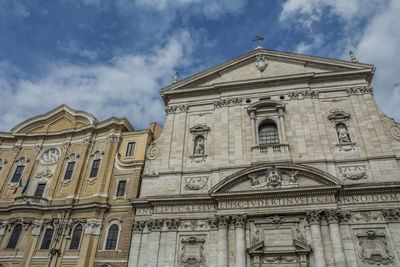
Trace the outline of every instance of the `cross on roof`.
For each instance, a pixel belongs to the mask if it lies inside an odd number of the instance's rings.
[[[257,42],[257,46],[260,46],[260,41],[264,40],[264,38],[258,35],[253,39],[252,40],[252,41],[256,41]]]

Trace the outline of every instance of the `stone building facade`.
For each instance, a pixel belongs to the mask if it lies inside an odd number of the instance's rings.
[[[0,185],[0,266],[14,267],[19,266],[127,266],[133,213],[132,208],[128,200],[137,197],[139,184],[147,146],[160,131],[161,127],[153,123],[149,130],[134,131],[130,123],[125,119],[112,118],[99,122],[89,113],[74,110],[63,105],[47,113],[30,119],[19,124],[9,132],[0,134]],[[23,190],[29,178],[29,182],[23,195]],[[52,248],[54,256],[49,260]]]
[[[371,85],[374,69],[372,65],[358,63],[355,59],[344,61],[266,50],[260,47],[251,52],[164,88],[161,92],[166,108],[166,121],[161,136],[149,145],[138,199],[131,199],[135,212],[128,266],[219,266],[285,267],[366,266],[400,266],[400,125],[382,113],[375,102]]]

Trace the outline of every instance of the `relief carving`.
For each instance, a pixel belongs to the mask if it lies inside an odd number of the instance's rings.
[[[242,104],[243,100],[242,98],[236,97],[234,98],[227,98],[218,100],[214,102],[214,106],[215,108],[219,108],[227,106],[231,106],[238,105]]]
[[[120,136],[112,133],[108,135],[107,138],[106,142],[109,143],[119,143],[121,140],[121,136]]]
[[[41,144],[35,144],[34,147],[35,152],[39,152],[41,150],[42,146]]]
[[[7,164],[7,160],[6,160],[2,158],[0,158],[0,167],[3,167]]]
[[[15,160],[14,161],[16,165],[27,165],[30,161],[30,159],[25,157],[20,157],[19,159]]]
[[[16,153],[18,153],[21,149],[21,145],[15,145],[12,147],[12,151]]]
[[[196,191],[206,188],[209,178],[207,177],[187,177],[186,179],[185,177],[185,182],[184,189],[190,191]]]
[[[37,173],[35,176],[36,179],[50,179],[53,175],[53,174],[49,168],[45,168],[45,169]]]
[[[183,238],[181,241],[181,251],[179,259],[179,266],[186,267],[198,267],[205,266],[206,262],[206,258],[204,254],[204,245],[205,241],[203,238],[193,237],[186,237],[188,238]]]
[[[267,65],[267,60],[265,55],[257,55],[256,58],[256,66],[259,71],[262,72],[266,69]]]
[[[320,224],[321,214],[322,216],[322,210],[314,210],[310,211],[306,211],[306,214],[307,220],[309,223],[310,224]]]
[[[169,219],[165,220],[166,224],[168,230],[175,230],[175,232],[178,228],[180,224],[180,220],[178,219]]]
[[[59,159],[61,154],[60,149],[56,148],[49,148],[45,150],[39,155],[38,161],[40,165],[52,165],[57,163]]]
[[[160,151],[159,153],[159,148],[153,143],[151,143],[148,148],[147,150],[146,157],[148,160],[152,160],[156,159],[159,155]]]
[[[386,221],[389,222],[399,222],[400,216],[400,209],[384,209],[383,211],[382,209],[382,214]]]
[[[373,89],[372,87],[368,87],[364,86],[365,87],[353,87],[346,89],[346,91],[349,96],[352,95],[356,95],[371,94],[373,93]]]
[[[398,126],[393,126],[390,130],[390,132],[393,138],[399,141],[400,141],[400,127]]]
[[[68,149],[70,145],[70,141],[64,141],[62,145],[62,149],[64,150],[68,150]]]
[[[282,179],[282,175],[281,170],[280,170],[276,168],[268,168],[265,174],[265,182],[261,183],[260,184],[259,177],[259,173],[257,173],[249,174],[248,177],[251,181],[251,190],[268,189],[288,188],[297,187],[299,186],[297,182],[295,177],[298,173],[299,172],[294,172],[289,174],[289,181],[285,181]]]
[[[386,237],[384,233],[380,233],[374,230],[368,230],[368,231],[355,235],[359,238],[360,253],[360,257],[364,263],[371,264],[380,264],[385,265],[393,262],[394,258],[390,251],[386,241]]]
[[[151,221],[147,222],[147,228],[151,231],[161,231],[164,224],[164,220],[160,219],[156,219],[152,220],[149,220]]]
[[[319,97],[319,92],[318,90],[306,89],[308,90],[293,91],[288,93],[288,95],[291,100],[295,100],[307,98],[318,99]]]
[[[354,213],[352,217],[354,222],[358,223],[371,222],[376,221],[380,219],[381,212],[379,211],[366,211],[364,212],[358,212]]]
[[[83,146],[92,146],[94,144],[94,140],[89,137],[87,137],[83,139]]]
[[[344,178],[352,180],[367,179],[367,175],[366,166],[364,165],[362,166],[353,166],[339,167],[339,170],[343,177]]]
[[[140,233],[143,231],[145,224],[145,222],[141,221],[133,221],[132,224],[132,228],[133,226],[132,230],[133,232]]]

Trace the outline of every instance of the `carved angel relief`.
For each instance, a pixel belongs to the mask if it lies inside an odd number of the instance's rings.
[[[253,173],[248,175],[248,177],[251,181],[251,190],[268,189],[289,188],[294,187],[298,187],[298,184],[295,177],[298,173],[297,171],[289,173],[289,177],[288,181],[282,179],[282,171],[276,168],[268,168],[265,174],[265,180],[264,182],[260,182],[260,174],[258,173]]]
[[[41,153],[38,159],[38,162],[42,165],[52,165],[58,162],[59,159],[61,154],[60,150],[57,148],[48,148]]]

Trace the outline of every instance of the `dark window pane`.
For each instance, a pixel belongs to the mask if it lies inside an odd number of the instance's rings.
[[[19,240],[22,229],[22,225],[20,224],[19,224],[15,226],[11,235],[9,241],[7,245],[7,249],[15,249],[17,245],[18,241]]]
[[[90,178],[97,177],[97,175],[100,163],[100,159],[97,159],[93,161],[92,168],[90,174]]]
[[[21,177],[25,166],[17,166],[15,170],[14,174],[11,180],[12,183],[15,183],[19,182],[19,181]]]
[[[0,172],[1,174],[2,167],[0,165]]]
[[[135,147],[136,143],[134,142],[129,142],[127,146],[126,155],[127,156],[133,156],[135,151]]]
[[[44,234],[40,248],[41,249],[49,249],[51,242],[54,230],[52,229],[46,229],[45,233]]]
[[[79,247],[80,242],[82,233],[82,225],[77,225],[74,230],[73,233],[70,245],[70,249],[78,249]]]
[[[38,185],[35,192],[34,196],[38,197],[42,197],[45,189],[46,184],[38,184]]]
[[[116,249],[118,236],[119,229],[118,225],[114,224],[109,228],[106,244],[105,246],[105,250],[114,250]]]
[[[277,128],[275,124],[271,123],[268,123],[260,125],[259,130],[259,141],[260,145],[271,144],[275,144],[279,143],[279,140]]]
[[[73,169],[74,171],[75,162],[69,162],[67,166],[66,172],[65,173],[64,180],[70,180],[72,177]]]
[[[116,196],[123,196],[125,195],[126,181],[119,181],[118,185],[117,192]]]

